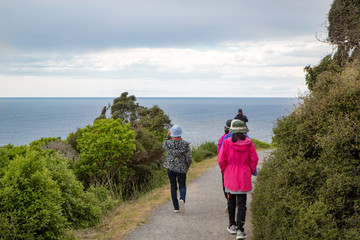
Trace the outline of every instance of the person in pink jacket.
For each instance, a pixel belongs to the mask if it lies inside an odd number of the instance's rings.
[[[237,234],[237,239],[244,239],[247,237],[244,231],[244,227],[245,219],[247,194],[251,192],[252,188],[251,176],[254,174],[258,161],[258,157],[253,142],[244,134],[249,131],[246,126],[245,122],[236,119],[231,122],[230,133],[233,133],[232,137],[225,140],[218,155],[218,164],[224,176],[224,181],[225,191],[228,195],[228,205],[229,225],[226,229],[232,234]],[[235,216],[236,206],[238,206],[238,211],[235,222]]]

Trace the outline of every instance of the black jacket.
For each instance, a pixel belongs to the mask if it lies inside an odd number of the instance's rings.
[[[234,119],[238,119],[244,121],[245,123],[249,121],[248,120],[246,116],[242,114],[237,114]]]

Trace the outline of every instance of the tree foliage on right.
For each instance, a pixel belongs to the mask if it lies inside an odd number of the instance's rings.
[[[278,120],[274,130],[273,142],[277,144],[277,149],[259,172],[251,206],[253,211],[254,239],[360,239],[360,88],[360,58],[355,53],[359,47],[360,25],[360,2],[352,0],[334,0],[329,15],[329,41],[338,48],[335,54],[325,57],[316,67],[306,66],[306,81],[310,91],[307,95],[303,96],[297,108],[289,115]]]

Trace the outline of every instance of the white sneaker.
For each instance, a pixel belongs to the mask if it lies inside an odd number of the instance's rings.
[[[238,240],[239,239],[246,239],[247,237],[247,235],[243,232],[241,230],[237,230],[237,235],[236,239]]]
[[[181,211],[177,210],[174,210],[174,213],[179,213]]]
[[[184,200],[180,199],[179,204],[180,210],[179,208],[180,213],[184,213],[185,211],[185,205]]]
[[[237,226],[233,225],[229,227],[227,227],[227,229],[229,232],[229,233],[234,235],[237,234],[236,227]]]

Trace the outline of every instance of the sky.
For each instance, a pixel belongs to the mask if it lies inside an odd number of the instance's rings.
[[[316,65],[325,56],[332,53],[333,47],[321,41],[326,38],[327,15],[333,0],[181,0],[100,0],[0,0],[0,97],[116,97],[125,91],[137,97],[297,97],[307,91],[304,68],[308,65]]]

